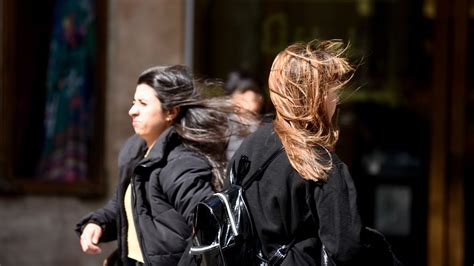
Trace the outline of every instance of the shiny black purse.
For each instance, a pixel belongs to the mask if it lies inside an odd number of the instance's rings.
[[[238,172],[232,167],[228,176],[230,183],[228,188],[222,192],[216,193],[207,200],[197,204],[194,211],[192,246],[189,253],[193,255],[198,265],[276,265],[286,256],[286,252],[290,246],[286,245],[277,249],[269,259],[263,258],[258,239],[254,228],[253,221],[244,196],[245,191],[251,184],[255,180],[261,176],[272,160],[283,150],[279,149],[269,157],[265,163],[251,176],[247,179],[245,183],[242,183],[250,168],[250,162],[246,156],[241,156],[238,167]]]

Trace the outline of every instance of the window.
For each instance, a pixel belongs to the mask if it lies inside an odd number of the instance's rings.
[[[104,191],[103,150],[103,109],[104,68],[105,4],[100,1],[89,0],[81,1],[29,1],[2,1],[2,46],[0,59],[4,67],[0,73],[2,90],[1,98],[2,134],[1,138],[0,191],[4,193],[42,193],[92,195],[100,194]]]
[[[350,43],[349,53],[355,58],[362,61],[358,68],[353,84],[357,91],[351,91],[342,97],[340,122],[341,134],[337,149],[339,156],[349,165],[359,192],[360,210],[365,223],[383,231],[402,260],[418,265],[426,264],[427,239],[428,195],[427,187],[430,174],[431,139],[433,123],[433,113],[438,108],[433,99],[433,70],[435,65],[443,65],[439,52],[435,50],[439,28],[435,22],[437,1],[388,1],[338,0],[332,1],[310,0],[295,1],[289,0],[262,0],[256,1],[238,0],[216,1],[196,1],[194,18],[195,24],[194,67],[197,74],[225,79],[227,74],[234,69],[244,69],[257,75],[265,86],[272,61],[277,53],[293,42],[317,39],[341,39]],[[400,218],[397,224],[398,228],[392,228],[391,215]]]

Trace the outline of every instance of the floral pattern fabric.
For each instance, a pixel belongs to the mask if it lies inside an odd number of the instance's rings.
[[[51,180],[69,182],[88,179],[88,165],[93,128],[94,79],[96,60],[96,33],[95,0],[63,0],[56,1],[53,22],[53,28],[50,46],[50,51],[47,72],[47,93],[44,126],[45,131],[42,154],[38,169],[38,179]]]

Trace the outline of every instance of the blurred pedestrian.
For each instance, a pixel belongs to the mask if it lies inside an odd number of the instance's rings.
[[[262,110],[264,103],[264,98],[263,91],[254,77],[248,73],[244,71],[233,71],[229,73],[229,74],[225,84],[225,93],[230,96],[233,102],[242,109],[241,112],[246,111],[252,112],[256,114],[260,114]]]
[[[236,105],[237,109],[235,114],[232,114],[232,120],[231,127],[238,127],[240,123],[249,124],[247,120],[248,118],[252,120],[258,119],[262,119],[261,114],[264,104],[264,98],[263,91],[254,77],[247,72],[243,71],[231,71],[229,74],[225,84],[225,94],[231,97],[232,102]],[[247,134],[254,131],[258,128],[259,123],[250,123],[251,125],[248,129],[249,132],[244,132],[244,134],[238,134],[238,131],[234,130],[232,135],[230,136],[226,154],[227,159],[230,160],[237,149]]]

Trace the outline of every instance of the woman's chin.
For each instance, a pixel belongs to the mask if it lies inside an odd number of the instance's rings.
[[[144,137],[141,131],[135,130],[134,129],[135,134],[139,136],[139,137],[143,139]]]

